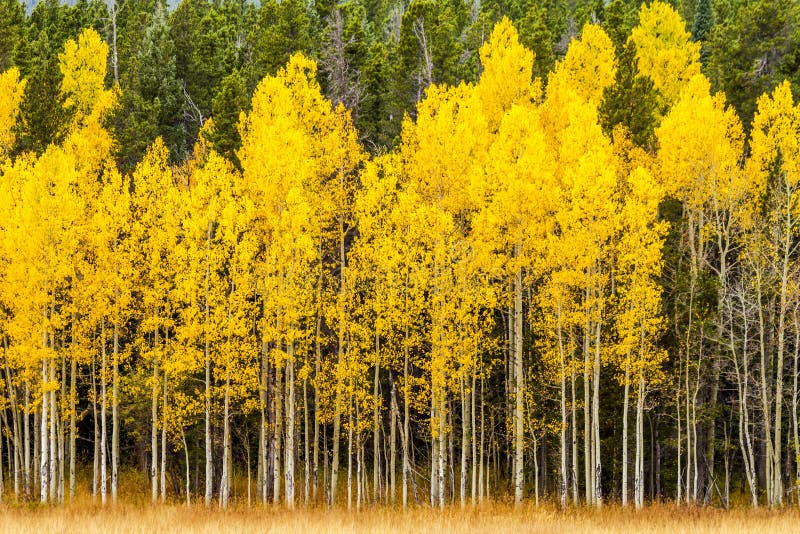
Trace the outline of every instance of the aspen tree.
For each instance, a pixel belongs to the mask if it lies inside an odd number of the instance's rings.
[[[522,338],[523,318],[522,301],[525,278],[542,267],[539,258],[552,209],[551,196],[556,186],[554,179],[555,162],[546,156],[546,143],[537,112],[533,109],[515,105],[505,114],[495,141],[491,147],[487,165],[487,182],[498,184],[482,221],[487,225],[484,238],[495,237],[491,242],[495,249],[504,251],[501,268],[513,281],[514,334],[513,361],[515,386],[514,395],[515,499],[519,503],[523,497],[524,483],[524,405],[525,391],[523,383]]]
[[[36,181],[34,172],[36,161],[32,156],[22,156],[12,163],[7,161],[3,166],[2,194],[3,198],[2,243],[4,267],[2,276],[4,305],[8,311],[8,317],[4,324],[5,341],[4,346],[7,380],[15,373],[23,389],[23,447],[25,451],[23,462],[23,490],[26,497],[31,497],[36,490],[34,485],[38,478],[35,474],[39,469],[31,455],[31,431],[37,436],[37,428],[30,429],[30,414],[33,409],[30,393],[36,391],[37,363],[35,359],[40,357],[42,334],[38,324],[42,317],[41,309],[46,303],[41,294],[44,283],[40,272],[35,266],[40,265],[45,246],[45,235],[41,228],[42,220],[38,217],[42,200],[42,191]]]
[[[256,210],[252,213],[253,224],[260,229],[264,245],[264,253],[256,269],[257,291],[262,300],[261,333],[274,370],[276,395],[280,400],[283,377],[285,373],[288,397],[286,401],[286,434],[288,449],[283,456],[287,506],[293,506],[294,500],[295,357],[296,343],[305,335],[308,318],[313,316],[312,291],[314,280],[312,265],[318,258],[316,246],[326,212],[311,209],[312,199],[330,198],[337,207],[328,211],[338,222],[340,257],[344,259],[344,234],[347,224],[336,211],[346,200],[346,188],[342,184],[361,157],[348,114],[340,108],[336,110],[325,100],[315,79],[316,63],[297,53],[276,76],[263,79],[254,96],[251,112],[242,118],[240,129],[243,142],[239,157],[242,164],[245,191]],[[272,438],[273,464],[273,499],[278,502],[281,484],[279,464],[284,410],[280,402],[273,402],[275,425]],[[339,384],[334,411],[334,433],[330,496],[331,502],[335,502],[338,471],[339,422],[343,393]],[[340,289],[335,322],[339,331],[338,366],[343,366],[346,325],[345,297]],[[330,196],[325,196],[325,180],[334,175],[341,185],[331,186]],[[340,288],[345,287],[344,280],[346,269],[342,262]]]
[[[54,308],[58,293],[62,291],[70,269],[66,259],[73,257],[75,248],[74,234],[65,231],[80,214],[80,206],[72,186],[77,180],[74,162],[70,155],[57,147],[50,147],[34,165],[31,159],[23,158],[15,163],[15,172],[10,173],[10,179],[17,177],[18,181],[10,185],[10,195],[15,198],[13,216],[7,231],[17,243],[6,249],[14,260],[6,271],[7,280],[18,285],[9,303],[14,318],[10,328],[14,342],[27,349],[28,366],[33,364],[41,369],[40,427],[38,445],[40,496],[42,502],[57,501],[60,488],[58,476],[60,466],[57,445],[57,428],[61,421],[61,415],[56,409],[56,365],[58,353],[54,342],[56,329],[60,327],[63,316]],[[18,293],[28,287],[28,294]]]
[[[746,176],[741,170],[744,142],[742,127],[734,111],[725,107],[724,95],[711,96],[708,79],[698,74],[687,82],[680,99],[673,106],[656,132],[661,148],[656,159],[659,177],[668,195],[681,200],[684,211],[683,230],[688,248],[690,307],[686,320],[683,347],[686,371],[691,366],[699,371],[700,361],[690,362],[689,355],[692,345],[705,342],[697,334],[700,310],[694,309],[703,273],[707,268],[718,281],[716,323],[718,340],[724,337],[723,306],[729,292],[729,276],[736,267],[735,241],[738,225],[742,222],[744,201],[752,193]],[[686,407],[687,464],[685,494],[687,499],[696,499],[700,473],[696,418],[692,416],[696,409],[695,399],[702,384],[698,380],[692,384],[689,376],[685,374],[683,387]],[[711,359],[711,379],[710,404],[716,403],[720,363]],[[708,436],[710,450],[705,453],[710,466],[713,470],[713,440]]]
[[[179,343],[202,364],[204,379],[202,392],[198,392],[203,401],[205,458],[205,505],[210,506],[213,493],[213,474],[212,419],[214,395],[212,377],[215,364],[223,365],[223,345],[227,338],[224,333],[228,317],[226,302],[231,298],[232,281],[226,275],[233,253],[234,243],[229,236],[235,234],[236,218],[238,214],[233,171],[227,163],[201,140],[196,147],[194,156],[185,172],[184,190],[181,195],[182,221],[181,228],[183,236],[175,260],[182,267],[176,274],[175,295],[180,307],[181,325],[176,333]],[[227,496],[225,483],[221,483],[220,502],[226,504]],[[227,223],[223,227],[223,214],[232,211]],[[204,127],[204,132],[214,128],[210,120]],[[241,290],[249,290],[246,283],[237,285]],[[223,457],[223,464],[227,465],[227,460]]]
[[[767,500],[770,506],[782,506],[784,476],[782,465],[784,370],[787,352],[790,310],[796,305],[792,302],[796,280],[796,240],[799,226],[797,220],[800,177],[800,147],[797,142],[800,129],[800,104],[794,104],[789,84],[785,81],[770,95],[763,95],[759,100],[751,136],[751,157],[748,163],[748,174],[757,186],[763,203],[756,210],[752,239],[754,244],[750,246],[753,283],[757,292],[759,337],[761,365],[761,387],[762,409],[765,422],[764,438],[767,448],[766,482]],[[776,322],[765,325],[761,303],[771,301]],[[767,336],[774,338],[774,347],[765,347]],[[773,362],[765,364],[763,359],[768,351]],[[770,428],[770,420],[775,425]]]
[[[643,414],[646,389],[660,380],[661,371],[660,366],[666,357],[664,351],[657,348],[654,343],[662,329],[660,290],[656,282],[661,273],[662,258],[661,250],[667,227],[666,223],[656,221],[658,205],[662,197],[661,189],[648,171],[641,167],[636,167],[624,179],[626,194],[621,211],[616,273],[619,310],[616,314],[616,329],[619,341],[617,349],[625,394],[623,420],[623,507],[627,502],[627,424],[628,398],[631,381],[637,385],[636,404],[634,491],[635,505],[638,510],[643,506],[644,486],[643,473]]]
[[[425,99],[418,104],[416,124],[407,119],[403,126],[403,138],[400,152],[411,184],[424,203],[420,208],[419,215],[431,229],[425,246],[427,250],[430,323],[430,359],[432,467],[431,497],[433,503],[443,509],[445,502],[445,487],[448,402],[448,384],[455,347],[454,336],[448,325],[453,321],[454,301],[450,296],[454,288],[453,266],[458,260],[457,251],[466,234],[464,226],[474,206],[469,191],[470,184],[478,177],[488,148],[485,137],[480,134],[487,129],[473,87],[462,84],[453,88],[429,86]]]
[[[402,171],[402,161],[398,154],[388,154],[368,163],[361,175],[362,187],[353,205],[360,234],[351,251],[351,257],[360,279],[368,279],[374,294],[369,303],[374,315],[374,329],[382,343],[382,358],[385,366],[393,366],[401,379],[401,392],[403,400],[403,415],[400,427],[402,487],[401,494],[402,505],[407,507],[411,486],[415,486],[411,462],[411,422],[412,404],[424,404],[427,397],[426,384],[416,383],[411,370],[420,363],[414,356],[421,334],[420,330],[424,308],[424,295],[427,272],[424,257],[424,246],[415,215],[420,199]]]
[[[685,85],[696,75],[700,74],[700,43],[692,41],[691,34],[686,29],[686,23],[672,6],[659,0],[653,0],[649,5],[642,3],[639,13],[639,24],[633,28],[629,40],[635,44],[637,63],[640,72],[651,78],[656,89],[660,91],[668,105],[672,105],[678,100]]]
[[[0,92],[3,96],[0,102],[0,161],[6,158],[13,148],[15,141],[15,134],[13,130],[16,125],[20,106],[26,85],[26,81],[20,78],[20,71],[16,68],[12,68],[4,72],[0,73]]]
[[[600,506],[602,502],[602,487],[599,429],[600,370],[602,362],[605,297],[609,276],[608,252],[604,244],[612,237],[616,205],[614,193],[615,181],[610,142],[603,134],[598,124],[597,111],[604,89],[613,82],[616,66],[612,42],[599,27],[586,24],[581,39],[572,42],[565,57],[551,74],[542,111],[543,123],[551,149],[556,155],[556,178],[562,192],[555,221],[559,229],[558,239],[570,249],[583,251],[583,255],[570,257],[556,269],[567,268],[582,273],[582,280],[574,289],[582,295],[578,304],[583,317],[582,331],[584,414],[584,450],[585,490],[587,503]]]
[[[151,456],[150,460],[151,494],[152,500],[157,501],[159,494],[159,478],[158,431],[164,423],[158,409],[162,383],[159,377],[161,362],[165,357],[168,317],[171,310],[169,296],[173,283],[169,258],[177,238],[177,189],[174,185],[172,171],[168,165],[168,151],[159,137],[149,149],[145,157],[137,166],[132,177],[134,191],[131,200],[132,213],[131,230],[132,238],[138,254],[132,261],[138,277],[142,282],[140,300],[141,330],[145,340],[142,349],[151,366],[152,376],[150,381],[151,395]]]
[[[119,279],[109,279],[113,274],[106,269],[115,264],[114,270],[120,270],[119,258],[110,264],[100,265],[110,246],[118,245],[119,234],[125,230],[120,227],[127,216],[127,202],[120,198],[120,203],[113,206],[103,203],[102,189],[104,181],[119,191],[121,187],[119,175],[110,157],[114,142],[112,133],[105,128],[103,122],[117,105],[117,91],[104,89],[108,48],[94,29],[86,29],[76,39],[65,42],[64,53],[59,56],[59,67],[64,77],[61,86],[65,107],[73,112],[73,122],[63,144],[65,150],[74,155],[78,178],[75,184],[85,214],[75,217],[71,226],[79,243],[75,248],[82,252],[75,255],[74,275],[72,285],[74,311],[72,321],[84,319],[96,330],[100,330],[102,362],[100,371],[101,395],[100,493],[103,504],[107,496],[107,410],[106,320],[112,326],[114,382],[112,396],[112,496],[116,501],[117,491],[118,449],[118,413],[116,396],[118,391],[119,323],[118,313],[112,318],[112,309],[117,300],[125,298],[120,293]],[[76,420],[70,415],[70,496],[75,494],[75,458]],[[74,411],[77,399],[72,394],[70,412]],[[71,364],[73,375],[77,371],[74,353]],[[82,318],[81,309],[93,310]],[[86,214],[95,213],[91,219]]]
[[[25,80],[21,80],[19,70],[14,67],[0,74],[0,94],[4,95],[0,101],[0,167],[0,172],[5,186],[2,191],[4,208],[2,216],[4,232],[14,224],[11,218],[14,209],[11,185],[15,182],[14,175],[22,169],[6,159],[16,143],[14,129],[17,123],[19,110],[26,84]],[[13,381],[12,374],[19,373],[19,358],[9,346],[10,323],[13,319],[9,313],[4,313],[2,318],[3,352],[6,391],[12,420],[13,450],[8,450],[9,464],[13,464],[13,481],[15,497],[20,497],[20,479],[22,479],[23,492],[27,498],[29,491],[29,468],[23,461],[23,445],[28,451],[28,443],[23,441],[20,419],[24,419],[24,425],[27,429],[28,414],[21,412],[17,395],[18,379]],[[0,254],[6,264],[11,260],[10,249],[2,248]],[[27,160],[23,159],[17,163],[28,167],[29,163],[23,164]],[[1,284],[4,277],[0,277]]]
[[[515,503],[520,504],[524,491],[524,424],[523,327],[523,288],[525,272],[528,267],[528,259],[533,252],[530,243],[523,243],[525,234],[537,237],[537,214],[527,212],[533,199],[531,188],[538,190],[538,168],[533,168],[528,176],[517,178],[516,173],[517,158],[526,158],[519,153],[538,150],[544,148],[544,143],[537,131],[520,131],[528,121],[537,122],[537,118],[523,110],[512,106],[530,106],[540,93],[540,82],[532,80],[534,54],[519,44],[516,32],[508,19],[503,18],[496,26],[489,40],[479,51],[484,69],[476,90],[491,133],[500,129],[497,153],[489,159],[490,165],[502,162],[515,170],[497,168],[487,171],[487,183],[497,182],[501,191],[495,201],[503,206],[494,208],[496,231],[509,239],[502,248],[508,252],[508,272],[513,281],[514,336],[512,340],[514,387],[514,450]],[[520,147],[529,133],[534,140],[530,144],[541,143],[538,147],[532,146]],[[511,199],[513,195],[520,195],[529,200]],[[536,162],[531,157],[525,164]],[[538,208],[547,203],[535,203]],[[515,207],[525,205],[521,211]]]
[[[130,205],[129,181],[113,168],[105,172],[105,181],[98,197],[98,206],[91,223],[95,255],[94,274],[96,287],[91,289],[100,305],[102,317],[100,318],[111,332],[111,370],[112,390],[110,395],[112,432],[111,441],[111,495],[113,503],[118,499],[120,453],[119,449],[120,429],[119,407],[120,401],[120,367],[123,354],[120,339],[131,309],[132,276],[129,245],[127,237],[130,231],[129,225]],[[70,473],[71,483],[71,495],[74,496],[74,436],[71,435]]]

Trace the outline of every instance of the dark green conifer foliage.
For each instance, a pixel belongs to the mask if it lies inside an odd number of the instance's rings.
[[[390,136],[396,123],[392,114],[391,102],[386,91],[387,87],[391,86],[392,76],[389,51],[389,47],[381,41],[376,41],[369,49],[367,60],[363,68],[362,79],[364,95],[356,121],[356,125],[364,143],[369,150],[376,152],[383,147],[388,147],[393,144],[393,140]]]
[[[25,20],[24,5],[17,0],[0,0],[0,73],[17,64],[19,54],[25,37]]]
[[[606,88],[599,111],[601,124],[607,135],[611,136],[615,127],[620,124],[629,131],[634,142],[643,148],[652,150],[655,139],[654,131],[660,116],[659,104],[661,100],[650,78],[640,74],[636,65],[635,45],[629,42],[623,48],[618,60],[618,67],[614,84]]]
[[[632,11],[629,5],[623,0],[612,0],[605,10],[605,18],[603,27],[615,46],[617,55],[621,54],[633,25],[632,15]]]
[[[214,130],[207,135],[208,140],[216,151],[229,159],[238,168],[240,163],[236,154],[241,145],[241,139],[238,128],[240,113],[247,108],[249,100],[244,79],[236,69],[223,79],[212,104],[212,118],[214,122]]]
[[[251,45],[253,50],[253,72],[249,85],[253,88],[263,76],[275,73],[280,67],[284,66],[293,53],[299,51],[309,52],[312,48],[311,28],[311,19],[307,10],[305,3],[300,0],[269,0],[263,4],[259,11],[257,21],[250,36]]]
[[[706,39],[714,24],[711,0],[697,0],[696,11],[692,28],[692,37],[694,40],[702,43],[701,52],[701,62],[706,65],[708,57],[708,48],[705,43]]]
[[[785,79],[791,80],[796,92],[800,82],[800,4],[794,0],[758,0],[739,7],[736,16],[723,23],[713,27],[706,43],[708,49],[707,72],[715,89],[724,91],[728,100],[736,107],[745,126],[749,125],[753,118],[758,97],[765,92],[770,92]]]
[[[173,43],[169,33],[166,4],[161,2],[157,7],[139,45],[131,59],[131,68],[126,70],[122,79],[123,89],[121,107],[115,124],[120,148],[119,158],[122,169],[131,169],[141,158],[150,144],[160,135],[170,149],[173,158],[183,158],[189,147],[183,121],[185,113],[191,113],[186,109],[182,87],[177,77],[176,61]]]

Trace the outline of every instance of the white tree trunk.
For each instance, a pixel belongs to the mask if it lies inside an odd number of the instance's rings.
[[[284,455],[285,463],[285,490],[286,504],[289,509],[294,508],[295,500],[295,458],[296,454],[295,439],[295,387],[294,364],[294,348],[293,343],[289,343],[288,350],[289,356],[286,366],[287,395],[286,400],[286,443]]]
[[[40,425],[41,423],[40,449],[40,501],[45,504],[48,500],[49,495],[48,480],[48,428],[47,424],[48,420],[48,400],[46,390],[46,385],[48,380],[47,365],[47,359],[42,359],[42,393],[41,416]],[[44,344],[46,348],[46,333]]]
[[[220,508],[226,509],[228,505],[229,491],[230,482],[229,480],[230,474],[229,455],[230,443],[229,406],[229,399],[230,379],[228,375],[229,371],[226,371],[226,376],[224,396],[223,417],[223,442],[222,465],[222,470],[219,489],[219,500]]]
[[[112,388],[112,480],[111,488],[112,494],[112,502],[116,503],[118,499],[119,467],[119,432],[120,428],[119,415],[119,325],[116,320],[114,324],[113,341],[113,365]]]
[[[626,507],[628,500],[628,419],[630,379],[630,353],[626,355],[625,365],[623,407],[622,453],[622,492],[621,497],[622,503],[622,507]]]
[[[106,348],[105,322],[103,320],[101,331],[101,367],[100,371],[101,383],[101,406],[100,425],[101,429],[100,462],[100,485],[101,503],[105,506],[107,499],[107,467],[108,463],[107,454],[107,384],[106,376],[107,360]]]
[[[514,472],[515,504],[519,505],[523,499],[524,487],[524,385],[522,353],[523,347],[523,330],[522,271],[518,270],[514,279],[514,315],[513,319],[514,325],[513,334],[514,396],[515,400],[514,415]]]

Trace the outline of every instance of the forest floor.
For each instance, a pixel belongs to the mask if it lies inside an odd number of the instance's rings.
[[[290,511],[285,509],[235,508],[225,511],[176,505],[122,505],[102,507],[88,503],[59,506],[37,506],[0,505],[0,534],[11,533],[117,533],[122,534],[168,532],[184,534],[204,533],[320,533],[324,534],[371,533],[411,534],[472,532],[492,534],[499,533],[622,533],[637,532],[654,534],[766,532],[786,533],[800,532],[800,511],[794,509],[778,511],[741,509],[726,511],[709,508],[678,508],[673,505],[650,506],[639,512],[609,505],[600,511],[583,509],[563,511],[547,506],[536,508],[529,504],[518,509],[504,504],[496,504],[473,508],[451,507],[442,512],[419,507],[405,511],[389,508],[373,508],[349,513],[345,510],[301,509]]]

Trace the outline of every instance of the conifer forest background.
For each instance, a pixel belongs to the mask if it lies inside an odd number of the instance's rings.
[[[609,503],[638,508],[662,502],[723,508],[800,506],[800,4],[797,0],[610,0],[270,0],[257,4],[244,0],[79,0],[72,5],[0,0],[0,496],[4,502],[68,503],[87,493],[102,505],[128,499],[213,506],[447,507],[488,502],[593,507]]]

